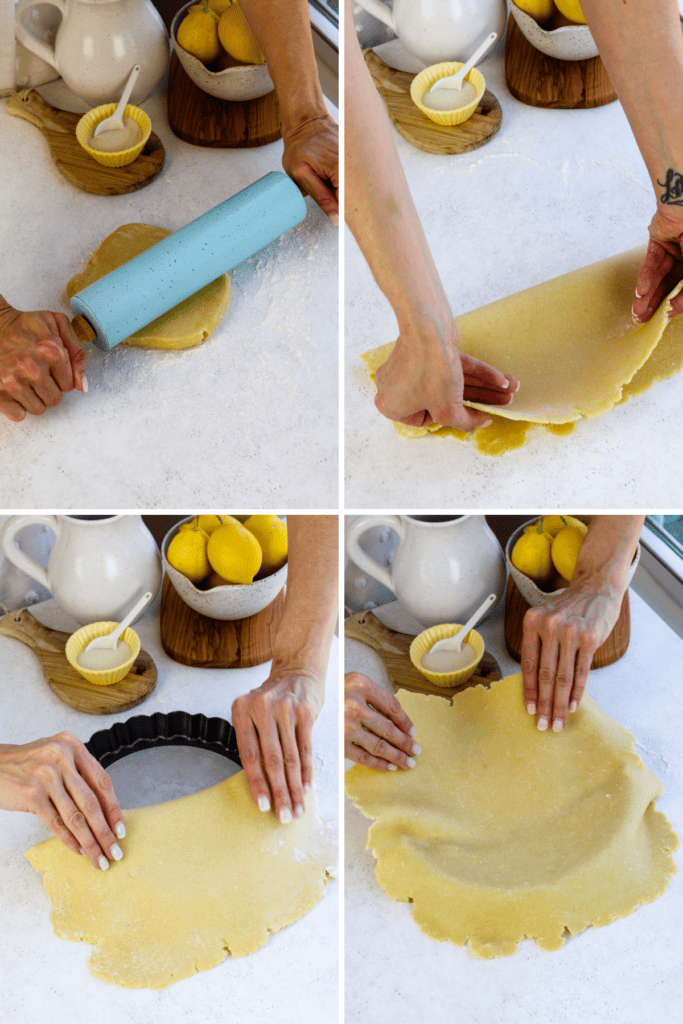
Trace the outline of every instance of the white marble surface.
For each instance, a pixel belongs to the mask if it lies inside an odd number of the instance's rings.
[[[4,507],[184,507],[190,493],[201,506],[228,492],[235,506],[338,507],[338,231],[309,198],[307,220],[231,272],[232,298],[227,312],[215,335],[197,348],[173,353],[120,346],[106,354],[87,344],[89,394],[69,393],[58,408],[16,424],[0,416],[0,446],[3,462],[2,503]],[[176,230],[272,170],[281,170],[282,141],[255,149],[211,150],[181,142],[168,128],[165,93],[162,87],[143,105],[166,149],[166,163],[159,177],[145,188],[126,196],[93,196],[74,187],[57,171],[40,130],[0,108],[0,247],[3,254],[0,293],[17,308],[69,311],[63,288],[105,236],[126,222],[145,222]],[[60,82],[39,89],[58,108],[84,110]]]
[[[591,110],[546,110],[525,105],[513,98],[505,85],[503,46],[479,66],[504,113],[500,131],[482,147],[463,155],[437,156],[416,149],[394,131],[400,157],[454,315],[646,242],[647,228],[656,206],[644,165],[619,102]],[[531,430],[526,446],[496,459],[480,455],[472,442],[464,444],[452,438],[402,439],[373,406],[374,388],[358,355],[365,350],[395,339],[398,330],[391,308],[377,287],[349,230],[345,233],[345,354],[346,508],[399,507],[443,508],[452,505],[506,509],[527,508],[536,503],[555,507],[580,500],[594,508],[671,507],[683,499],[683,481],[668,469],[677,456],[683,377],[658,384],[646,394],[596,419],[581,422],[572,435],[558,439],[539,427]]]
[[[680,980],[683,963],[680,922],[683,911],[683,887],[680,874],[674,876],[664,896],[621,920],[566,940],[562,950],[547,954],[530,941],[523,941],[516,956],[488,961],[475,959],[465,949],[426,937],[412,921],[410,906],[390,900],[375,880],[373,856],[365,848],[369,823],[347,799],[345,817],[345,954],[347,1023],[365,1021],[384,1024],[405,1018],[429,1023],[488,1024],[493,1020],[508,1024],[576,1024],[651,1024],[680,1017]],[[669,818],[679,835],[683,834],[683,762],[680,745],[680,683],[683,643],[632,590],[631,594],[631,643],[623,659],[590,675],[588,693],[637,737],[636,751],[663,783],[665,792],[656,804]],[[363,670],[378,682],[385,670],[375,653],[357,641],[345,641],[346,670]],[[504,649],[501,612],[479,628],[504,674],[518,670]]]
[[[242,1024],[310,1024],[336,1020],[338,993],[338,881],[329,881],[324,898],[301,920],[269,937],[267,944],[253,955],[227,959],[219,965],[163,990],[130,990],[106,984],[90,975],[86,963],[92,947],[59,939],[52,933],[47,899],[41,879],[22,854],[50,833],[34,815],[0,811],[0,920],[3,924],[0,957],[0,1003],[5,1024],[89,1024],[95,1017],[99,1024],[147,1024],[151,1021],[188,1022],[235,1019]],[[90,716],[71,709],[51,693],[34,654],[20,642],[0,635],[0,743],[23,743],[68,728],[85,742],[98,730],[135,715],[178,710],[228,718],[234,697],[260,684],[268,675],[268,665],[239,670],[191,669],[176,663],[163,654],[158,635],[158,612],[147,612],[136,626],[144,648],[153,656],[160,674],[156,689],[142,705],[116,716]],[[325,705],[313,731],[314,759],[321,814],[326,821],[338,818],[338,643],[335,637],[328,670]],[[43,624],[60,629],[76,628],[53,600],[30,609]]]

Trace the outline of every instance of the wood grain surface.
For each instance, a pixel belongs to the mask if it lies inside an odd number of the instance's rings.
[[[499,130],[502,120],[502,111],[498,100],[489,90],[485,90],[482,100],[474,114],[462,124],[453,126],[442,126],[433,122],[415,106],[410,96],[410,87],[415,74],[398,71],[388,66],[371,50],[365,50],[364,57],[374,82],[386,105],[390,117],[399,133],[415,147],[431,153],[444,155],[463,153],[480,147]]]
[[[168,118],[171,129],[183,141],[200,146],[216,148],[252,148],[267,144],[280,138],[279,112],[275,91],[257,99],[242,102],[221,100],[206,93],[193,83],[186,73],[174,51],[170,63],[167,98]]]
[[[220,620],[207,617],[192,609],[178,596],[167,574],[163,582],[160,627],[162,647],[174,661],[193,667],[222,668],[239,668],[259,665],[271,659],[274,642],[284,606],[284,588],[266,608],[257,614],[241,620]]]
[[[548,108],[593,108],[616,100],[616,95],[600,57],[574,61],[557,59],[541,53],[525,38],[511,14],[508,20],[505,55],[505,69],[507,85],[514,97],[529,105]]]
[[[65,654],[66,643],[71,634],[51,629],[41,624],[25,609],[8,613],[0,619],[0,633],[18,640],[30,647],[39,659],[49,685],[56,695],[67,704],[77,710],[90,714],[112,714],[134,707],[142,702],[154,690],[157,679],[157,669],[150,655],[142,650],[128,675],[121,682],[108,686],[99,686],[86,681],[69,663]]]
[[[5,104],[9,113],[26,120],[38,127],[46,139],[52,156],[60,172],[72,184],[86,192],[99,195],[116,195],[129,193],[140,189],[155,179],[163,167],[165,160],[165,150],[158,136],[153,132],[139,157],[129,165],[117,168],[103,166],[93,159],[78,143],[75,132],[76,126],[82,115],[61,110],[49,104],[33,90],[24,90],[11,94]]]
[[[510,575],[506,594],[504,626],[506,647],[512,658],[519,662],[521,657],[523,618],[530,606],[520,592]],[[619,618],[612,632],[602,646],[596,650],[591,667],[594,669],[611,664],[623,656],[628,647],[630,639],[630,612],[629,593],[627,589],[623,599]]]
[[[488,687],[490,683],[502,677],[499,665],[493,656],[486,650],[475,673],[467,682],[456,687],[440,687],[433,684],[414,667],[409,657],[409,649],[414,637],[391,630],[383,624],[369,611],[363,611],[349,617],[345,622],[345,635],[362,642],[376,650],[384,663],[391,682],[397,687],[420,693],[433,694],[450,699],[455,694],[469,687],[481,684]]]

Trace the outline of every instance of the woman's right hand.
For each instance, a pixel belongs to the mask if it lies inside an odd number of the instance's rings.
[[[103,870],[109,866],[109,858],[119,860],[123,855],[116,839],[125,837],[123,816],[108,774],[75,736],[68,732],[62,732],[54,736],[21,745],[0,745],[0,809],[33,813],[73,852],[86,855],[94,867]]]
[[[351,672],[345,675],[345,756],[357,763],[382,771],[413,768],[415,763],[414,756],[420,753],[420,748],[414,741],[415,729],[396,697],[361,673]]]

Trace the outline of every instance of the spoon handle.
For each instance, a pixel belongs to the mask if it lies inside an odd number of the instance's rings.
[[[123,93],[113,116],[118,119],[121,119],[126,106],[138,77],[140,70],[140,64],[134,65]]]
[[[142,608],[152,599],[152,592],[146,592],[138,601],[112,633],[107,636],[108,640],[112,641],[112,645],[115,649],[119,638]]]
[[[439,79],[428,92],[434,92],[444,88],[450,88],[460,90],[465,77],[497,39],[497,33],[492,31],[464,65],[455,75],[449,76]]]

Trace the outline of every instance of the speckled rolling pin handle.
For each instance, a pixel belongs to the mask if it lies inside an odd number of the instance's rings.
[[[306,217],[306,204],[296,185],[282,172],[272,172],[73,296],[70,301],[73,313],[86,319],[94,332],[94,345],[103,350],[109,350],[123,340],[249,257],[301,222]]]

